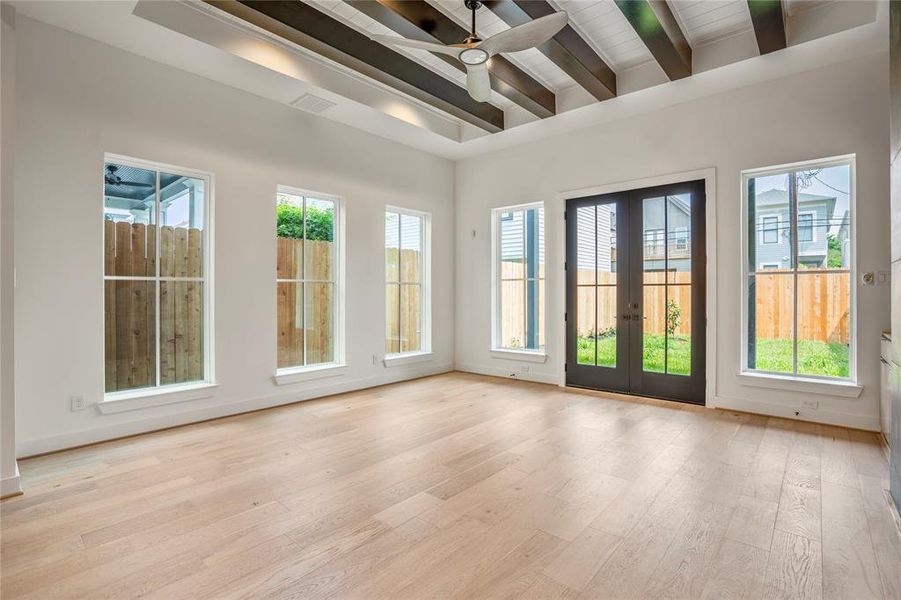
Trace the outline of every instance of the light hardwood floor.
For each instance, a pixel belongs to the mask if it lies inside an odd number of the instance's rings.
[[[535,384],[453,373],[170,430],[22,461],[20,465],[26,494],[2,502],[2,599],[123,598],[502,598],[901,598],[901,541],[884,495],[889,468],[875,434],[650,400],[614,398]]]

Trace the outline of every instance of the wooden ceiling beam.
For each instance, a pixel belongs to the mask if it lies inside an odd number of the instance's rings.
[[[616,96],[616,74],[596,52],[570,25],[567,25],[548,42],[538,46],[539,50],[587,91],[599,100],[606,100]],[[544,0],[487,0],[483,4],[510,26],[513,27],[555,12],[554,8]]]
[[[748,0],[748,6],[751,17],[759,51],[761,55],[786,48],[787,44],[782,0]]]
[[[671,10],[665,0],[616,0],[614,1],[671,81],[692,75],[692,51]]]
[[[467,30],[423,0],[348,0],[349,5],[404,37],[448,45],[462,43],[469,34]],[[502,56],[498,55],[489,60],[488,67],[493,89],[541,119],[556,114],[556,99],[553,92]],[[465,66],[453,56],[434,54],[457,69],[465,72]]]
[[[502,110],[490,104],[479,102],[471,98],[465,89],[429,69],[373,40],[367,36],[303,2],[284,0],[257,1],[251,0],[205,0],[208,4],[313,52],[402,92],[473,125],[490,132],[497,132],[504,129],[504,115]]]

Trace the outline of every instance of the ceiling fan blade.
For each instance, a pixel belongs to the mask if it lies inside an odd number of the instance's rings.
[[[119,181],[116,185],[124,185],[134,187],[152,188],[155,187],[154,184],[150,184],[141,182],[123,181]]]
[[[456,57],[460,54],[461,49],[447,46],[430,42],[423,41],[384,35],[372,35],[370,39],[389,46],[398,46],[424,50],[450,55]]]
[[[500,53],[517,52],[535,47],[550,39],[567,24],[568,18],[566,11],[560,11],[495,34],[477,46],[492,55]]]
[[[472,98],[480,102],[487,102],[490,98],[491,91],[489,74],[486,63],[478,65],[467,65],[467,91]]]

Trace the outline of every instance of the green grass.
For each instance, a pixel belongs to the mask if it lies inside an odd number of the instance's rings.
[[[843,344],[817,341],[799,340],[798,347],[798,373],[802,375],[816,375],[836,377],[849,377],[849,347]],[[764,371],[780,373],[792,373],[793,354],[791,340],[762,339],[757,341],[756,356],[756,369]]]
[[[848,377],[849,349],[847,345],[828,342],[800,340],[798,351],[798,374],[840,377]],[[779,373],[792,373],[792,340],[758,340],[756,369]],[[691,355],[690,338],[686,336],[672,336],[669,343],[667,368],[670,374],[689,375],[691,370]],[[649,335],[644,338],[643,366],[645,371],[664,372],[665,337],[661,335]],[[616,335],[609,335],[597,339],[597,362],[599,366],[616,367]],[[594,364],[595,340],[589,336],[580,336],[578,340],[577,357],[579,364]]]

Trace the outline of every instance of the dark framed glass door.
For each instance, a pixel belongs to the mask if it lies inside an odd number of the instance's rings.
[[[623,392],[703,404],[705,397],[705,338],[706,322],[705,299],[705,197],[703,180],[569,200],[566,205],[566,241],[567,328],[566,385]]]

